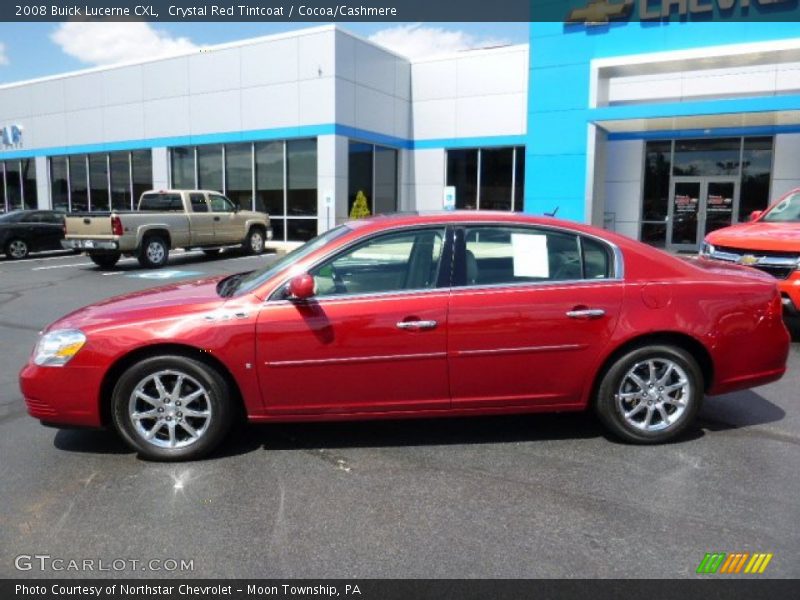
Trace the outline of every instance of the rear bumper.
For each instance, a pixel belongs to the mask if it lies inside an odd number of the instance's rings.
[[[70,366],[62,367],[42,367],[29,363],[21,371],[19,377],[20,388],[30,415],[48,424],[87,427],[100,427],[102,423],[99,407],[99,391],[103,373],[99,368]]]
[[[266,229],[266,239],[267,241],[271,241],[273,239],[274,235],[273,228],[269,225]]]
[[[77,250],[96,251],[94,250],[109,251],[119,251],[119,245],[117,241],[109,240],[85,239],[65,239],[61,241],[62,247],[66,249]]]

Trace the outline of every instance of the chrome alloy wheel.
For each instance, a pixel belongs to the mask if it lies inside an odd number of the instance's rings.
[[[128,415],[137,434],[147,443],[162,448],[181,448],[191,445],[201,438],[211,424],[212,410],[208,390],[195,378],[176,370],[162,370],[147,376],[136,385],[129,399],[128,406]]]
[[[261,232],[256,230],[251,233],[250,238],[250,244],[252,252],[256,254],[260,254],[264,249],[264,240],[263,236]]]
[[[625,374],[615,397],[618,410],[628,424],[637,429],[650,432],[664,430],[678,421],[692,400],[693,388],[685,371],[678,363],[666,358],[654,358],[637,363]]]
[[[149,261],[153,264],[159,264],[164,261],[165,254],[165,250],[163,244],[159,241],[153,240],[148,243],[146,250],[146,254]]]
[[[27,245],[24,241],[20,240],[13,240],[8,246],[8,251],[12,258],[17,259],[23,258],[27,255],[28,251]]]

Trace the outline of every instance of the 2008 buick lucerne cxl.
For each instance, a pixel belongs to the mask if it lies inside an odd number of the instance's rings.
[[[254,422],[329,420],[477,415],[594,409],[610,431],[628,442],[655,443],[673,439],[693,421],[703,397],[769,383],[784,375],[789,343],[775,280],[745,267],[677,258],[622,236],[579,224],[507,213],[452,212],[374,217],[334,228],[262,270],[171,285],[101,301],[68,315],[46,328],[20,378],[29,413],[47,424],[112,427],[144,457],[165,460],[197,459],[218,446],[239,414]]]

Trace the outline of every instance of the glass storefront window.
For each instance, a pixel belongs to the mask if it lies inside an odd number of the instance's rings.
[[[197,163],[198,185],[200,189],[223,192],[222,163],[222,145],[216,144],[211,145],[197,146],[196,150],[197,154]]]
[[[20,176],[20,161],[5,161],[5,180],[6,204],[8,211],[10,211],[24,208],[23,204],[21,183]]]
[[[195,166],[194,147],[174,147],[170,149],[171,164],[171,187],[175,189],[193,189],[196,187],[195,178]]]
[[[153,185],[152,166],[152,152],[149,150],[138,150],[131,152],[132,191],[133,206],[136,207],[141,196],[146,191],[152,189]]]
[[[739,175],[740,148],[741,138],[722,138],[720,139],[683,140],[676,140],[673,161],[673,176],[706,176]]]
[[[110,168],[111,198],[111,208],[114,210],[128,210],[132,209],[131,196],[129,162],[129,157],[127,152],[116,152],[109,155]],[[93,192],[93,207],[94,205],[94,190]]]
[[[456,187],[456,209],[477,209],[478,150],[447,150],[447,172],[446,185]]]
[[[645,155],[644,188],[642,217],[643,221],[662,221],[666,219],[668,212],[670,179],[671,149],[672,143],[668,141],[647,142]]]
[[[226,164],[225,193],[230,200],[241,209],[252,210],[253,205],[252,180],[252,144],[234,144],[225,146],[225,160]]]
[[[513,210],[517,212],[522,212],[524,209],[524,184],[525,162],[525,151],[524,147],[516,147],[515,168],[514,205]]]
[[[268,213],[277,217],[285,215],[284,200],[284,142],[279,142],[255,143],[256,183],[256,210]],[[278,231],[273,222],[274,235],[275,239],[283,240],[283,224],[281,220],[281,236],[278,238]]]
[[[485,149],[481,151],[480,196],[480,209],[485,210],[495,210],[510,211],[512,203],[513,156],[514,148],[500,148],[498,149]]]
[[[31,158],[29,159],[24,159],[20,161],[21,167],[21,172],[23,188],[23,204],[25,208],[36,208],[38,205],[37,194],[36,173],[35,160]]]
[[[53,210],[68,212],[69,206],[67,168],[67,158],[62,156],[50,158],[49,163],[50,182],[52,205]]]
[[[292,140],[287,142],[287,216],[317,216],[317,155],[316,140]]]
[[[380,146],[375,146],[374,163],[374,177],[375,181],[374,198],[374,214],[383,214],[397,211],[397,189],[398,185],[397,176],[398,154],[397,150]]]
[[[355,141],[349,141],[348,148],[348,216],[351,212],[355,201],[359,193],[366,197],[366,201],[370,214],[374,214],[373,181],[373,145]]]
[[[762,138],[745,138],[742,159],[742,176],[739,207],[739,221],[747,221],[752,211],[763,210],[769,203],[771,170],[772,166],[773,138],[769,137]]]
[[[88,211],[88,187],[87,160],[86,155],[77,155],[68,157],[68,163],[69,167],[68,171],[70,190],[71,212]]]
[[[487,210],[522,211],[524,202],[524,184],[525,150],[524,146],[510,147],[447,150],[446,185],[456,187],[456,208],[468,210]]]
[[[109,178],[107,156],[106,154],[89,154],[90,192],[91,210],[96,211],[109,211]]]

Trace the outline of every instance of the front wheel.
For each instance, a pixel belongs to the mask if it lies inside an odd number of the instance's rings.
[[[244,242],[243,247],[244,251],[250,254],[257,255],[262,254],[265,249],[265,235],[263,230],[257,227],[251,228]]]
[[[108,269],[114,267],[119,260],[121,255],[119,253],[107,254],[97,254],[89,253],[89,259],[102,269]]]
[[[606,373],[599,387],[595,406],[600,419],[611,432],[626,441],[641,444],[661,443],[670,440],[685,430],[695,417],[700,407],[704,389],[703,375],[695,359],[686,351],[678,347],[663,345],[652,345],[634,349],[616,360]]]
[[[112,398],[112,412],[114,425],[124,440],[143,457],[154,460],[167,461],[195,460],[207,455],[221,442],[230,428],[232,420],[231,398],[227,384],[217,371],[200,361],[177,355],[148,358],[134,365],[123,374],[115,387]]]
[[[162,267],[167,264],[169,253],[169,245],[165,239],[160,236],[152,235],[144,239],[137,258],[142,267],[153,269]]]
[[[5,250],[7,257],[14,259],[22,259],[28,256],[29,252],[29,246],[23,239],[13,239],[7,243]]]

